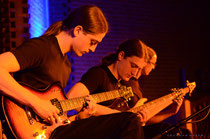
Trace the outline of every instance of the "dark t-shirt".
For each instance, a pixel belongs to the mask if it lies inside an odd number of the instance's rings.
[[[87,87],[90,92],[90,94],[94,94],[104,92],[111,91],[109,90],[114,90],[118,89],[118,82],[117,80],[106,66],[97,66],[88,70],[82,77],[80,81],[82,83]],[[100,104],[105,105],[107,106],[110,105],[115,101],[113,100],[109,100],[111,101],[107,101]]]
[[[118,89],[118,86],[119,84],[117,80],[110,71],[107,66],[97,66],[88,70],[82,77],[80,81],[80,82],[84,84],[90,92],[90,94],[94,94],[102,92],[111,91],[109,90],[114,90]],[[129,106],[132,107],[133,107],[142,95],[141,92],[136,92],[138,91],[134,92],[134,97],[131,98],[131,101],[128,102]],[[103,104],[101,105],[110,106],[114,101],[114,100],[110,100],[100,104]],[[120,84],[128,86],[131,86],[133,91],[133,87],[131,82],[127,83],[121,82]]]
[[[137,79],[133,78],[129,79],[131,80],[124,82],[126,81],[122,81],[122,84],[126,86],[131,86],[132,88],[133,94],[134,92],[134,97],[131,97],[131,99],[128,103],[131,108],[137,103],[137,101],[143,97],[142,89],[140,88],[139,81]]]
[[[11,52],[14,54],[18,61],[20,65],[20,71],[14,73],[14,77],[18,82],[22,82],[27,84],[35,88],[39,89],[43,89],[56,82],[59,82],[62,87],[64,88],[67,84],[68,80],[71,70],[71,65],[68,59],[67,55],[63,55],[60,49],[59,45],[55,36],[46,36],[44,37],[34,38],[24,42],[23,44],[13,51]]]

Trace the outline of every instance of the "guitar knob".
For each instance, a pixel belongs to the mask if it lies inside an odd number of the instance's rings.
[[[65,125],[66,124],[71,123],[69,122],[71,121],[67,119],[63,121]]]
[[[45,126],[42,126],[42,128],[43,130],[48,128],[46,127],[48,126],[43,125]]]
[[[124,103],[121,103],[121,106],[124,106]]]
[[[39,134],[40,133],[36,132],[32,135],[35,137],[39,135]]]

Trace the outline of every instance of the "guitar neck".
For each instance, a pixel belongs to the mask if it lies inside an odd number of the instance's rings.
[[[72,99],[65,100],[61,100],[60,103],[64,112],[75,109],[83,107],[83,105],[85,102],[85,97],[88,97],[86,96],[81,96],[83,97],[70,98]],[[106,92],[102,93],[96,94],[91,95],[96,102],[97,103],[103,102],[109,100],[114,99],[120,97],[121,97],[121,96],[118,90],[115,90]]]
[[[98,94],[95,94],[91,95],[96,102],[97,103],[103,102],[109,100],[114,99],[120,97],[121,97],[121,95],[118,90],[115,90],[111,91]]]
[[[178,96],[182,95],[182,93],[184,94],[183,95],[187,94],[185,93],[182,92],[185,91],[188,89],[186,88],[184,89],[180,89],[180,92],[174,92],[159,98],[149,102],[145,104],[138,107],[136,107],[130,110],[132,112],[136,113],[142,109],[143,108],[147,110],[148,112],[148,119],[149,119],[155,115],[168,106],[173,103],[173,99],[178,97]]]

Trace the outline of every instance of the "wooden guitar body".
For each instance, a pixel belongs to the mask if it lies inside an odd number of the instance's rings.
[[[2,97],[2,107],[5,118],[6,121],[12,133],[15,138],[27,139],[36,138],[43,138],[41,137],[50,136],[44,133],[47,132],[53,128],[47,122],[43,120],[34,113],[30,108],[20,104],[13,100],[7,97]],[[37,96],[41,98],[42,99],[50,100],[56,98],[59,100],[63,100],[66,99],[64,95],[63,91],[60,87],[56,85],[53,86],[51,86],[46,90],[41,91],[43,92],[39,92],[27,87],[25,87]],[[62,120],[67,119],[66,114],[62,114],[62,117],[61,115]]]

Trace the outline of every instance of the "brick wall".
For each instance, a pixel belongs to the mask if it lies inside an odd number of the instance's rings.
[[[72,60],[73,70],[71,80],[72,84],[78,81],[83,73],[93,66],[99,64],[101,58],[116,49],[119,44],[123,41],[130,38],[140,38],[148,45],[156,50],[158,55],[158,67],[152,72],[150,76],[141,78],[141,85],[145,93],[144,96],[148,97],[152,99],[156,98],[170,92],[170,88],[179,87],[183,87],[182,81],[185,77],[191,81],[193,81],[202,78],[195,73],[200,70],[204,75],[208,75],[205,88],[209,89],[209,60],[208,56],[210,53],[208,45],[207,45],[209,25],[209,9],[206,5],[210,5],[208,1],[197,2],[189,1],[161,1],[161,2],[142,0],[73,0],[50,0],[51,5],[50,8],[51,15],[50,17],[51,23],[64,18],[68,12],[77,7],[87,4],[95,4],[100,7],[105,14],[108,20],[111,29],[102,42],[96,49],[95,53],[90,53],[78,58],[73,55],[70,56]]]
[[[19,46],[23,41],[29,38],[29,32],[28,34],[29,29],[28,18],[29,20],[28,7],[27,1],[23,1],[7,0],[0,0],[0,53],[1,53],[12,50]]]

